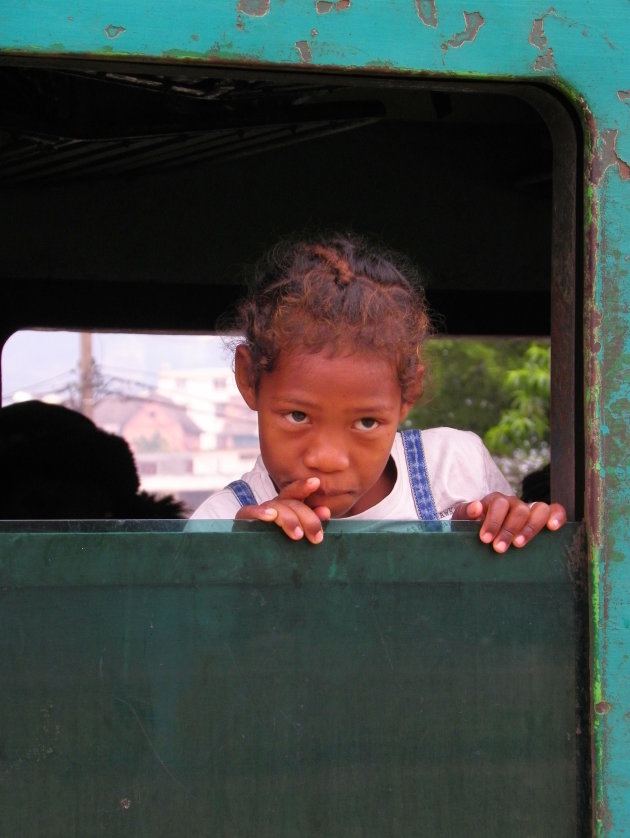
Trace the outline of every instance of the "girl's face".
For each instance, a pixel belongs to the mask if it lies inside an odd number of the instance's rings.
[[[391,361],[367,352],[331,357],[321,353],[286,352],[281,354],[272,372],[262,374],[258,387],[254,387],[250,356],[247,348],[240,346],[236,356],[236,375],[239,388],[249,407],[257,411],[262,459],[275,485],[280,490],[292,482],[310,477],[318,477],[321,482],[319,489],[304,501],[309,507],[327,506],[335,518],[359,513],[373,506],[390,493],[396,476],[388,466],[391,448],[398,425],[406,416],[412,404],[403,400],[395,369]],[[422,376],[421,367],[417,375],[420,386]]]

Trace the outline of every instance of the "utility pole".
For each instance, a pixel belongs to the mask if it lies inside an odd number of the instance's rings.
[[[94,396],[93,395],[93,370],[92,347],[92,334],[83,332],[80,335],[80,379],[79,394],[80,412],[90,419],[93,419]]]

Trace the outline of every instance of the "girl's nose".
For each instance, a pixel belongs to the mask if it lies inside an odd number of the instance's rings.
[[[341,471],[349,467],[349,459],[346,447],[342,443],[340,439],[336,441],[322,436],[312,442],[304,456],[304,465],[313,471],[328,472]]]

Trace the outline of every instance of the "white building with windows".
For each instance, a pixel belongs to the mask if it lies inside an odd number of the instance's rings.
[[[251,469],[258,454],[258,438],[257,415],[247,407],[239,392],[231,368],[215,368],[171,369],[163,367],[158,376],[156,395],[184,407],[188,416],[201,431],[198,450],[182,454],[187,459],[186,468],[175,473],[171,457],[156,455],[154,464],[148,454],[136,455],[142,476],[142,486],[148,491],[173,491],[193,509],[210,493],[219,489]]]

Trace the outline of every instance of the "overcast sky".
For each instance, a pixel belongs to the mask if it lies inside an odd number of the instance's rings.
[[[132,381],[153,382],[158,371],[169,364],[172,369],[231,366],[231,354],[220,337],[207,336],[107,334],[95,333],[92,340],[92,356],[103,373]],[[35,397],[54,391],[72,379],[76,381],[80,355],[80,336],[76,332],[23,331],[10,336],[2,352],[2,382],[3,404],[11,403],[15,394],[29,394]]]

